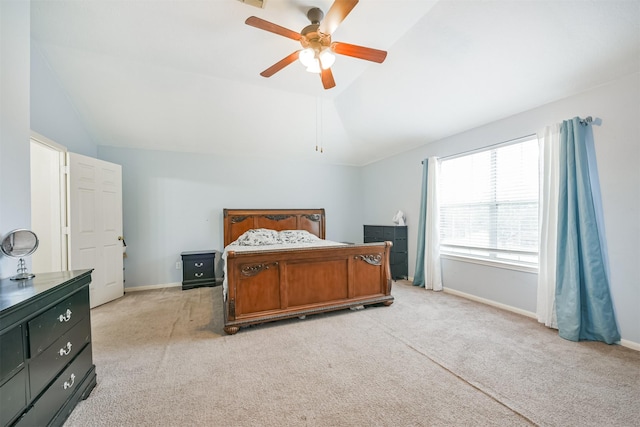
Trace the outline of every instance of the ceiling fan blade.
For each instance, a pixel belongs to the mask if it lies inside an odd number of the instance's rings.
[[[244,22],[248,25],[286,37],[297,41],[301,39],[301,34],[278,25],[254,16],[251,16]]]
[[[298,56],[300,51],[296,51],[276,63],[259,74],[264,77],[269,77],[271,76],[285,67],[294,62],[298,59]]]
[[[322,33],[330,35],[336,30],[338,26],[346,17],[357,4],[359,0],[335,0],[320,24],[319,31]]]
[[[385,59],[387,55],[386,51],[379,50],[340,42],[335,42],[330,46],[335,53],[375,62],[382,63]]]
[[[324,89],[328,89],[332,88],[336,86],[331,69],[327,68],[328,69],[321,69],[321,78],[323,85]]]

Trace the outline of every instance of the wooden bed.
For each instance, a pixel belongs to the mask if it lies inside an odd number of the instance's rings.
[[[234,334],[243,326],[331,311],[375,304],[392,305],[389,258],[391,242],[382,243],[351,244],[311,248],[244,252],[229,250],[226,254],[226,263],[224,315],[224,331],[229,334]],[[247,230],[261,228],[276,230],[306,230],[322,239],[325,239],[325,209],[234,210],[224,208],[224,247],[233,242]]]

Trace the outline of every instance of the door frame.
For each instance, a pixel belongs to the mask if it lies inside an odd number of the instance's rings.
[[[57,180],[59,183],[58,195],[59,194],[60,223],[56,230],[51,230],[52,233],[57,231],[60,236],[60,266],[61,271],[68,271],[69,267],[69,229],[68,220],[68,183],[67,148],[46,137],[31,130],[30,144],[34,143],[42,145],[53,151],[58,152],[59,164],[59,171],[57,176],[51,176],[51,180]],[[33,211],[33,204],[30,209]]]

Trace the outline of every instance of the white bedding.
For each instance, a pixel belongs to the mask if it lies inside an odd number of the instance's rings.
[[[223,270],[224,274],[223,281],[223,294],[225,303],[227,299],[228,282],[227,284],[227,256],[229,251],[242,252],[254,252],[271,251],[297,249],[303,249],[317,247],[342,246],[344,243],[325,240],[317,238],[313,242],[305,243],[282,243],[265,245],[249,246],[244,246],[237,243],[239,239],[225,247],[222,257],[224,267]]]

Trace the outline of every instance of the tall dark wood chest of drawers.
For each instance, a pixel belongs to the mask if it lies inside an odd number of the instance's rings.
[[[390,266],[392,279],[408,279],[408,255],[407,232],[407,226],[393,226],[371,225],[364,225],[364,243],[389,241],[393,244],[390,255]]]
[[[77,271],[37,274],[34,279],[19,281],[4,279],[0,280],[0,409],[0,426],[61,426],[81,398],[85,399],[96,384],[96,374],[92,359],[89,284],[91,280],[91,269]]]
[[[187,251],[181,253],[183,273],[182,290],[206,286],[210,287],[216,285],[215,270],[215,257],[216,251],[210,250],[208,251]]]

